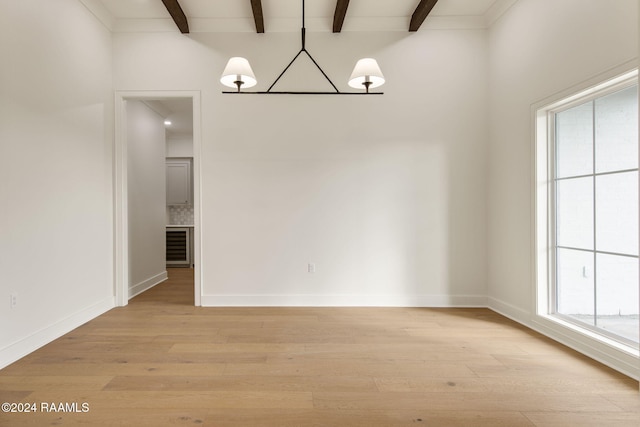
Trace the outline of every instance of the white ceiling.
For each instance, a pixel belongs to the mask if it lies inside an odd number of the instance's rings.
[[[168,138],[177,137],[191,136],[193,132],[193,110],[191,98],[165,98],[161,99],[154,99],[144,101],[148,106],[159,114],[163,119],[171,122],[171,125],[165,125],[166,134]]]
[[[82,0],[112,31],[167,31],[177,29],[161,0]],[[188,19],[191,32],[242,32],[255,31],[250,0],[178,0]],[[342,31],[407,31],[410,18],[420,0],[351,0]],[[439,28],[481,28],[489,26],[518,0],[439,0],[422,27]],[[300,26],[302,0],[262,0],[265,32],[298,31]],[[311,31],[331,31],[336,0],[306,0],[306,27]]]

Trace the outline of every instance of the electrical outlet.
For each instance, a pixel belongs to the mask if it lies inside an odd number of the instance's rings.
[[[11,308],[13,308],[17,306],[17,301],[18,297],[16,293],[12,293],[10,296],[10,304]]]
[[[308,272],[311,273],[315,273],[316,271],[316,267],[315,263],[309,263],[308,266]]]

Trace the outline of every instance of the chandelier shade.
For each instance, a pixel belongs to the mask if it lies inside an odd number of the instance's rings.
[[[237,88],[240,92],[240,87],[247,88],[253,87],[257,84],[257,80],[248,60],[242,57],[231,57],[229,60],[222,74],[220,81],[223,85],[234,88]]]
[[[349,86],[358,89],[362,89],[364,85],[368,93],[369,88],[375,88],[385,84],[385,79],[376,60],[372,58],[364,58],[359,60],[358,60],[348,81]]]

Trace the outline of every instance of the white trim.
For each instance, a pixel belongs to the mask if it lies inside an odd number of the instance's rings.
[[[551,271],[549,251],[551,244],[551,227],[553,226],[549,206],[550,201],[549,186],[550,175],[549,166],[553,154],[549,149],[549,128],[550,112],[561,105],[588,97],[608,86],[624,84],[624,81],[637,75],[638,60],[633,60],[613,68],[577,85],[554,94],[531,105],[532,130],[531,155],[532,163],[531,192],[533,211],[530,231],[532,248],[531,271],[532,306],[530,314],[493,298],[489,298],[489,308],[514,320],[635,379],[640,379],[640,360],[637,350],[633,349],[570,324],[548,314],[550,297],[549,284]]]
[[[209,307],[272,307],[276,306],[299,307],[471,307],[475,308],[487,306],[487,296],[469,295],[454,296],[449,295],[325,295],[202,295],[202,305]]]
[[[150,289],[159,284],[167,280],[168,276],[167,271],[164,271],[143,281],[142,281],[137,284],[130,287],[128,294],[130,299],[136,296],[145,291]]]
[[[115,126],[114,149],[114,216],[115,220],[114,235],[115,303],[119,306],[126,306],[128,302],[129,289],[128,280],[128,226],[127,181],[126,116],[125,104],[127,99],[144,100],[175,98],[191,98],[193,107],[193,159],[194,193],[194,298],[196,307],[201,304],[202,288],[201,247],[201,151],[201,91],[115,91]]]
[[[518,0],[502,0],[499,7],[490,9],[485,15],[447,16],[430,15],[421,27],[420,31],[427,30],[454,30],[485,29],[489,27]],[[240,17],[238,18],[189,18],[189,33],[255,33],[255,23],[252,17]],[[398,17],[352,17],[346,20],[342,32],[363,32],[376,31],[407,32],[409,23],[409,17],[400,16]],[[114,19],[111,25],[112,32],[125,33],[138,32],[142,33],[159,32],[176,32],[176,26],[172,19],[168,18],[147,19],[143,18]],[[296,32],[300,30],[300,19],[296,17],[289,18],[272,18],[265,21],[265,26],[268,33],[289,32]],[[311,32],[332,32],[332,21],[323,17],[318,18],[306,17],[306,29]]]
[[[488,308],[504,316],[521,324],[528,326],[531,317],[530,313],[515,306],[495,298],[489,296],[487,307]]]
[[[536,111],[547,107],[551,109],[555,108],[560,101],[567,100],[592,93],[599,90],[608,85],[602,82],[611,82],[614,84],[629,78],[631,74],[638,72],[633,69],[638,68],[638,59],[633,59],[603,72],[593,77],[566,89],[557,92],[546,97],[532,104],[532,111]]]
[[[127,155],[126,138],[127,120],[125,100],[116,93],[115,104],[114,160],[114,173],[113,177],[114,183],[114,275],[115,302],[119,306],[126,306],[128,302],[129,261],[128,250],[128,189]]]
[[[202,148],[201,99],[200,91],[193,93],[193,163],[194,189],[194,223],[193,236],[194,238],[192,243],[194,251],[192,259],[192,264],[194,267],[194,275],[195,279],[194,290],[194,306],[201,306],[201,302],[203,290],[202,249],[201,229],[202,225],[202,212],[201,208],[202,192],[201,188],[202,176],[201,168]]]
[[[115,302],[113,297],[108,297],[97,303],[65,318],[36,332],[5,347],[0,350],[0,369],[1,369],[29,354],[91,320],[101,315],[115,307]]]
[[[634,379],[640,379],[640,373],[638,369],[638,355],[630,351],[626,351],[611,344],[606,344],[575,330],[559,325],[557,321],[539,316],[531,316],[525,311],[494,298],[489,298],[489,304],[488,308],[570,348]]]

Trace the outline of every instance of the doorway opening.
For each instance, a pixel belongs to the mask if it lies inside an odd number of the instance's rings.
[[[116,306],[126,306],[130,298],[137,294],[136,285],[143,291],[167,278],[159,275],[156,283],[140,284],[131,277],[139,270],[138,262],[132,263],[136,253],[141,253],[140,239],[131,235],[136,223],[144,223],[143,219],[134,217],[140,213],[132,209],[138,209],[139,179],[133,171],[134,161],[144,161],[144,155],[140,156],[135,153],[131,133],[136,131],[136,123],[129,123],[128,104],[130,110],[139,109],[151,111],[156,116],[156,120],[173,112],[173,117],[165,117],[173,123],[167,126],[165,143],[171,140],[162,150],[166,157],[182,157],[189,160],[191,167],[191,200],[180,211],[181,215],[187,210],[191,238],[189,266],[193,267],[194,287],[193,292],[195,306],[201,306],[201,270],[200,183],[201,122],[200,91],[117,91],[115,101],[115,117],[114,178],[114,190],[115,222],[114,226],[115,292]],[[171,214],[176,214],[164,202],[161,220],[165,225],[170,225]],[[155,262],[158,266],[158,256],[162,257],[161,262],[166,267],[165,253],[155,256]],[[165,238],[164,230],[161,237],[157,235],[158,224],[155,225],[154,238]],[[156,224],[158,221],[158,208],[154,212]],[[139,134],[147,136],[147,129],[142,129]],[[165,190],[164,181],[161,186],[163,198]],[[164,158],[161,170],[165,171]],[[191,130],[188,137],[185,129]]]

